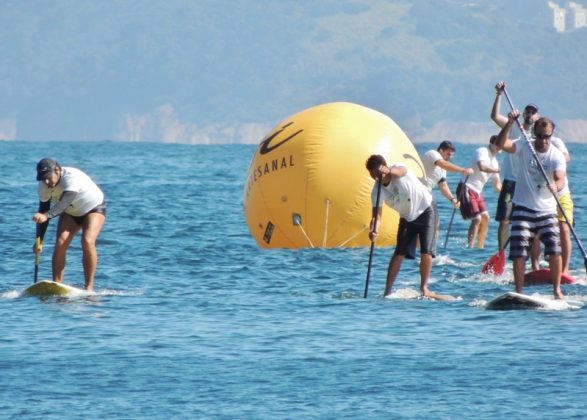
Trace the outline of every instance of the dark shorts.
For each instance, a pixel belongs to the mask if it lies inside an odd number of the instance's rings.
[[[414,221],[410,222],[400,217],[397,235],[397,245],[394,254],[405,256],[406,259],[415,259],[415,252],[411,249],[414,245],[417,237],[419,239],[420,245],[420,254],[429,254],[435,258],[436,232],[436,224],[437,218],[434,206],[430,206],[417,218]]]
[[[499,195],[495,218],[496,221],[509,221],[511,217],[513,205],[512,200],[514,194],[516,182],[511,180],[503,180],[502,187]]]
[[[515,206],[512,213],[511,222],[511,234],[509,259],[523,258],[527,259],[530,254],[531,246],[536,235],[540,240],[544,245],[545,251],[545,255],[561,255],[561,249],[558,220],[556,214],[540,213],[521,206]]]
[[[460,211],[463,219],[471,219],[487,211],[486,203],[482,195],[478,193],[471,189],[461,182],[458,183],[457,190],[457,196],[461,200]]]
[[[102,214],[106,217],[106,205],[105,201],[85,214],[81,216],[72,216],[72,217],[77,224],[81,226],[83,223],[87,215],[93,213],[97,213]]]

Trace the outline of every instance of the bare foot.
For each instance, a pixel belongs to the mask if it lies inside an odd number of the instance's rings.
[[[563,300],[566,298],[560,289],[559,290],[555,290],[553,293],[556,300]]]

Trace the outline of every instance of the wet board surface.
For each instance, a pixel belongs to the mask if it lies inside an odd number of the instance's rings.
[[[564,300],[556,300],[552,298],[542,296],[528,295],[515,292],[508,292],[499,296],[487,303],[486,309],[493,310],[514,310],[533,309],[554,310],[577,309],[582,306],[582,302],[572,302]]]
[[[83,294],[84,290],[71,286],[62,283],[58,283],[53,281],[47,280],[42,280],[32,285],[23,291],[23,295],[30,296],[59,296],[76,295]]]

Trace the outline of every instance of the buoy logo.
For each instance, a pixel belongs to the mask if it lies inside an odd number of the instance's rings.
[[[260,143],[259,154],[263,155],[268,153],[272,151],[298,135],[304,131],[301,129],[275,144],[271,145],[271,141],[281,134],[285,129],[294,124],[295,123],[291,122],[282,127],[282,128],[271,135],[265,139]]]

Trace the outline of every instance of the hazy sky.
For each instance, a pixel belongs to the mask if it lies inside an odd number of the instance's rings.
[[[283,118],[311,106],[331,101],[348,101],[371,107],[390,116],[418,142],[456,134],[475,142],[493,128],[488,121],[494,83],[502,77],[515,79],[519,101],[530,101],[533,83],[510,65],[511,59],[488,53],[484,42],[502,43],[514,27],[532,31],[539,27],[546,37],[558,37],[552,27],[552,12],[545,1],[521,0],[513,3],[505,0],[464,1],[452,0],[424,1],[392,0],[117,0],[5,0],[0,3],[0,138],[12,140],[94,140],[104,139],[201,143],[257,143],[270,128]],[[580,117],[554,103],[550,107],[572,122],[568,129],[587,132]],[[541,53],[532,51],[531,61],[542,59]]]

